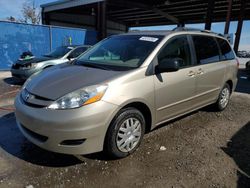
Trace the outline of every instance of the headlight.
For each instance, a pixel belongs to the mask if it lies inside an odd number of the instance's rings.
[[[93,85],[95,86],[91,86],[80,89],[70,93],[62,97],[56,101],[54,102],[49,106],[47,107],[50,109],[69,109],[78,108],[82,106],[96,102],[100,100],[103,96],[108,86],[106,85]]]

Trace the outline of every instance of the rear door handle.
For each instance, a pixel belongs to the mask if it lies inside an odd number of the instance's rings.
[[[194,77],[195,76],[195,72],[194,71],[190,71],[188,74],[189,77]]]
[[[200,68],[199,70],[198,68],[197,74],[200,75],[204,74],[204,71]]]

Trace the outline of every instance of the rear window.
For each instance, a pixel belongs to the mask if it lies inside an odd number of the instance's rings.
[[[195,49],[196,50],[197,62],[199,64],[206,64],[220,61],[220,55],[217,43],[213,37],[205,36],[195,36],[194,34],[193,38]]]
[[[222,55],[221,53],[221,60],[230,60],[235,59],[235,56],[233,52],[231,47],[230,46],[227,41],[219,38],[217,38],[217,40],[219,44],[221,51]]]

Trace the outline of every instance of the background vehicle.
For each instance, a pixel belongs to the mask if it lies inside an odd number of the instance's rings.
[[[57,152],[71,154],[86,154],[104,150],[110,156],[121,158],[133,153],[141,143],[144,133],[163,123],[213,103],[217,110],[223,110],[227,107],[230,97],[236,86],[238,69],[236,57],[227,40],[219,35],[204,31],[184,31],[141,32],[112,36],[100,42],[81,56],[72,64],[65,64],[53,67],[48,71],[44,71],[40,74],[34,76],[26,82],[21,92],[16,98],[15,102],[17,123],[21,131],[30,141],[43,148]]]
[[[238,51],[237,56],[240,58],[250,58],[250,52],[246,51]]]
[[[31,56],[27,58],[21,58],[14,63],[11,68],[11,72],[13,77],[15,77],[26,80],[29,77],[33,74],[49,67],[59,64],[68,62],[69,60],[73,60],[87,50],[90,46],[85,45],[83,46],[62,46],[57,48],[53,51],[51,53],[47,54],[42,57],[37,57]]]

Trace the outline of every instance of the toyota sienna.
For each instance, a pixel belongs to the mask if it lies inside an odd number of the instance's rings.
[[[47,150],[68,154],[87,154],[95,152],[104,151],[110,156],[118,158],[126,157],[137,149],[142,140],[144,133],[163,123],[211,104],[220,111],[225,109],[229,102],[230,96],[236,87],[238,70],[236,56],[227,40],[222,36],[211,32],[180,29],[179,31],[141,32],[133,32],[114,36],[104,39],[78,58],[72,63],[58,65],[33,76],[27,80],[15,101],[17,124],[24,136],[33,143]]]

